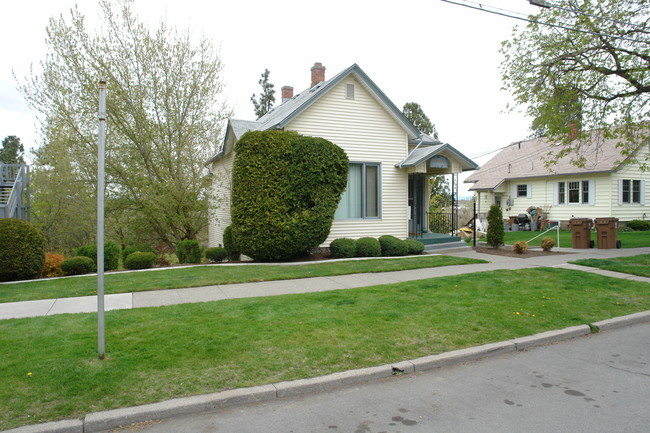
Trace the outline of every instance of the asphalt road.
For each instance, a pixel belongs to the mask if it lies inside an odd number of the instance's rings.
[[[650,324],[646,323],[580,338],[556,344],[420,374],[397,377],[361,386],[324,393],[227,409],[212,413],[171,419],[160,422],[146,423],[122,431],[157,432],[298,433],[314,432],[389,433],[496,432],[646,433],[650,432]]]

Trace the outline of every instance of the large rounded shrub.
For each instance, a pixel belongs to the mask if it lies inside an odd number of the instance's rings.
[[[120,249],[119,245],[112,241],[108,241],[104,243],[104,270],[115,270],[118,268],[120,255]],[[95,265],[97,264],[97,244],[90,244],[78,248],[75,252],[75,256],[82,256],[91,258]]]
[[[404,256],[408,254],[408,246],[405,241],[402,240],[390,235],[384,235],[378,238],[381,246],[382,256]]]
[[[135,252],[145,252],[156,253],[156,252],[153,247],[152,247],[148,245],[139,245],[135,246],[127,246],[121,251],[121,255],[122,261],[124,264],[126,262],[126,258],[131,254]]]
[[[350,258],[356,256],[356,242],[354,239],[344,238],[340,238],[333,240],[330,244],[330,251],[333,257],[338,258]]]
[[[369,237],[365,237],[357,240],[356,245],[356,256],[361,257],[377,257],[381,256],[381,246],[379,240],[375,238]]]
[[[205,253],[205,257],[211,261],[216,263],[221,262],[225,260],[229,257],[229,253],[225,248],[219,247],[214,247],[206,249]]]
[[[423,253],[424,249],[424,244],[421,242],[414,239],[406,239],[405,242],[407,246],[408,252],[408,254],[413,255],[418,255]]]
[[[45,258],[45,239],[40,230],[28,222],[16,219],[0,219],[0,281],[11,281],[28,279],[32,279],[38,277],[43,269]]]
[[[96,265],[94,261],[89,257],[85,256],[76,256],[65,260],[61,262],[60,267],[65,275],[78,275],[90,273],[96,271]]]
[[[151,268],[156,262],[158,257],[156,253],[150,252],[135,251],[128,255],[124,262],[125,269],[135,270]]]
[[[180,263],[185,264],[196,264],[201,262],[201,248],[197,240],[183,240],[178,243],[176,247],[176,254],[178,258]]]
[[[233,168],[232,213],[232,233],[242,253],[257,260],[271,260],[284,259],[301,254],[323,243],[328,236],[336,209],[347,182],[348,158],[343,150],[326,139],[302,136],[293,131],[255,131],[244,134],[235,146],[236,155]]]

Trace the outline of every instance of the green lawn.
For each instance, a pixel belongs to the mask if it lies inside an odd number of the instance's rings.
[[[628,257],[623,257],[608,259],[583,259],[570,262],[575,264],[603,269],[613,271],[631,274],[644,277],[650,277],[650,254],[644,254]]]
[[[298,265],[263,265],[229,266],[217,265],[197,267],[185,267],[143,272],[127,272],[109,273],[105,275],[105,294],[111,294],[214,285],[339,275],[358,273],[368,273],[394,271],[476,263],[486,263],[486,261],[439,255],[426,255],[397,259],[352,260]],[[32,300],[95,295],[97,284],[96,275],[8,284],[0,284],[0,303]]]
[[[621,240],[621,248],[629,248],[650,247],[650,231],[625,231],[618,233],[618,240]],[[532,238],[540,234],[540,232],[520,231],[516,232],[505,232],[505,244],[510,245],[521,240],[528,241]],[[572,235],[571,231],[565,230],[560,230],[560,247],[567,248],[572,248]],[[541,239],[544,237],[549,237],[556,241],[557,247],[557,232],[551,231],[529,243],[530,246],[540,246]],[[597,247],[598,244],[596,232],[592,232],[591,237]]]
[[[470,274],[347,290],[106,312],[106,361],[96,360],[96,314],[74,314],[0,321],[0,430],[22,425],[82,416],[89,412],[141,404],[179,397],[308,377],[393,362],[600,320],[650,309],[649,284],[555,268],[540,268]]]

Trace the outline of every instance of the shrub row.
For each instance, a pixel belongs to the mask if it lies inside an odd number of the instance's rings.
[[[424,243],[411,239],[402,240],[390,235],[385,235],[378,238],[365,237],[357,240],[346,238],[341,238],[333,240],[330,244],[330,251],[333,257],[338,258],[365,257],[394,256],[416,255],[421,254],[424,250]]]

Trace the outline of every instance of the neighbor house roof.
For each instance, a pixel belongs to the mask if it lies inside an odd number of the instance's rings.
[[[585,164],[582,168],[571,163],[571,156],[562,157],[548,167],[544,164],[551,159],[551,155],[557,152],[561,144],[549,140],[545,137],[512,143],[503,149],[478,170],[474,172],[466,179],[464,183],[475,183],[469,190],[473,191],[492,190],[508,180],[575,174],[611,172],[621,165],[623,157],[616,145],[620,142],[620,138],[605,138],[601,130],[589,132],[586,138],[580,140],[580,153],[585,159]]]
[[[259,119],[255,121],[249,121],[234,119],[230,119],[224,140],[217,153],[207,163],[211,163],[222,157],[226,153],[225,144],[232,133],[237,141],[246,131],[281,129],[303,112],[321,97],[348,76],[353,75],[369,92],[375,99],[402,127],[407,133],[410,144],[417,144],[422,139],[424,143],[436,144],[440,142],[420,132],[387,97],[365,73],[358,65],[354,64],[330,79],[319,83],[294,96],[290,99],[275,107]]]

